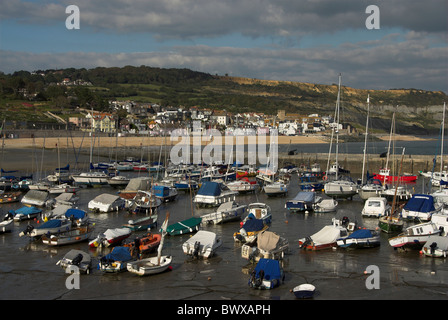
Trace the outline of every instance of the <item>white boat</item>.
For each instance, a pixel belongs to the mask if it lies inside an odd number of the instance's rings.
[[[381,196],[386,198],[391,204],[396,193],[396,203],[404,203],[408,201],[412,197],[412,193],[404,186],[397,186],[396,188],[392,188],[388,189],[382,191]]]
[[[240,220],[242,216],[246,211],[247,205],[239,205],[234,201],[230,201],[222,204],[218,207],[217,211],[201,216],[202,220],[201,225],[212,224],[219,224],[228,222],[233,221]]]
[[[157,198],[151,193],[147,191],[139,190],[135,196],[132,200],[127,200],[128,204],[128,210],[133,213],[141,213],[150,214],[154,213],[157,208],[163,203],[159,198]]]
[[[77,194],[71,193],[61,193],[61,194],[54,198],[54,201],[53,206],[56,207],[61,205],[72,206],[79,200],[79,197],[75,195]]]
[[[92,260],[89,254],[85,252],[80,250],[72,249],[60,260],[55,265],[60,265],[64,270],[72,266],[77,267],[80,273],[84,273],[89,274],[91,270],[92,266]]]
[[[376,179],[371,179],[366,183],[359,187],[357,192],[359,196],[362,200],[366,200],[371,197],[380,197],[382,193],[385,189],[380,180]]]
[[[421,194],[414,194],[410,200],[405,204],[402,210],[401,215],[403,219],[425,221],[429,221],[432,215],[440,211],[442,207],[441,206],[436,208],[434,204],[434,199],[431,195]]]
[[[270,206],[264,203],[261,203],[257,202],[255,203],[250,203],[247,208],[248,214],[241,222],[241,227],[247,220],[252,219],[257,219],[262,220],[265,224],[269,224],[271,223],[272,215]]]
[[[434,202],[438,205],[448,205],[448,189],[439,189],[430,194],[433,196],[434,200]]]
[[[125,208],[125,200],[117,195],[107,194],[109,193],[103,193],[94,198],[93,200],[89,201],[88,206],[89,209],[95,212],[101,212],[105,213],[114,211],[118,211]]]
[[[300,299],[304,299],[313,298],[314,294],[315,296],[316,289],[314,285],[310,284],[302,284],[293,288],[293,292],[296,297]]]
[[[13,215],[9,212],[5,214],[5,215],[0,223],[0,234],[3,233],[11,232],[13,227]]]
[[[348,219],[344,217],[341,221],[337,219],[333,218],[333,224],[325,226],[319,231],[310,236],[303,238],[299,239],[299,245],[301,249],[310,250],[314,251],[328,249],[336,246],[338,239],[344,238],[349,235],[348,224]]]
[[[439,258],[446,258],[448,254],[448,237],[439,235],[432,235],[427,238],[427,240],[422,249],[422,252],[425,256]]]
[[[328,199],[320,197],[314,205],[314,212],[319,213],[324,213],[335,212],[338,205],[338,201],[334,200],[336,199],[330,198]]]
[[[389,216],[391,212],[391,207],[388,203],[386,198],[380,197],[371,197],[366,200],[366,201],[362,210],[362,216],[367,217],[376,217]]]
[[[289,183],[281,181],[276,181],[271,183],[263,185],[263,190],[267,196],[283,196],[287,194],[288,192],[289,187]]]
[[[162,237],[160,243],[158,247],[158,253],[156,257],[147,258],[127,263],[127,270],[132,273],[142,276],[157,274],[165,271],[171,268],[172,256],[164,255],[162,257],[162,250],[164,242],[164,239],[167,233],[168,222],[169,218],[169,213],[168,213],[161,228],[162,233]]]
[[[113,187],[127,186],[130,180],[131,179],[125,176],[118,175],[116,176],[110,177],[108,181],[108,184]]]
[[[206,259],[212,257],[215,253],[217,249],[222,245],[222,240],[220,236],[213,232],[203,230],[199,230],[196,234],[183,243],[182,247],[184,254],[195,258],[200,257]]]
[[[285,205],[285,208],[293,212],[308,212],[313,210],[317,199],[316,198],[316,192],[312,191],[299,191],[296,196],[292,199],[288,200]]]
[[[255,192],[258,189],[259,185],[255,183],[250,183],[249,181],[243,180],[236,180],[226,184],[227,187],[232,191],[234,191],[242,194],[243,193]]]
[[[131,229],[124,227],[122,228],[107,229],[104,233],[99,234],[96,238],[89,242],[89,247],[94,248],[103,246],[105,247],[114,246],[120,244],[123,240],[127,238],[131,235],[132,231]]]
[[[87,225],[83,226],[77,227],[68,231],[63,232],[55,234],[51,234],[49,235],[45,234],[41,237],[43,244],[51,246],[59,246],[72,244],[87,241],[90,237],[94,230],[94,227],[91,225]]]
[[[21,237],[26,235],[32,238],[39,237],[45,234],[53,234],[67,231],[72,229],[73,225],[71,220],[65,219],[52,219],[44,223],[37,226],[29,225],[21,232],[19,234],[20,238]]]
[[[72,175],[73,180],[78,184],[83,185],[91,186],[98,185],[104,185],[108,184],[109,178],[108,174],[101,172],[91,171],[93,172],[84,172],[77,175]]]
[[[328,181],[324,184],[324,193],[328,196],[334,198],[352,198],[357,192],[357,185],[348,177],[341,177],[336,180]]]
[[[36,218],[42,213],[42,209],[32,206],[24,206],[16,210],[11,210],[7,212],[10,213],[14,216],[12,220],[17,221],[30,220]]]
[[[21,201],[21,203],[26,205],[42,207],[45,206],[49,198],[49,194],[48,191],[34,190],[29,190],[23,197]]]
[[[58,184],[50,187],[48,190],[50,194],[73,193],[76,193],[80,188],[76,186],[71,185],[67,183],[62,183],[64,184]]]
[[[123,198],[129,200],[133,199],[137,194],[140,191],[150,191],[151,189],[151,178],[149,177],[139,177],[135,178],[131,178],[129,182],[126,186],[124,190],[121,190],[118,194]]]
[[[193,201],[196,205],[201,206],[218,206],[225,202],[234,201],[236,198],[237,192],[229,190],[223,190],[221,184],[217,182],[211,181],[203,182],[195,197]]]
[[[258,262],[262,258],[281,260],[289,251],[289,243],[287,239],[273,232],[267,230],[260,233],[257,240],[257,246],[245,244],[242,245],[241,254],[243,258],[248,260],[252,262]]]
[[[446,209],[442,209],[440,212],[436,213],[431,216],[431,222],[435,223],[438,228],[441,232],[440,235],[443,236],[447,236],[448,234],[448,215],[445,210]]]
[[[431,222],[427,222],[411,226],[405,229],[405,231],[397,236],[389,239],[389,243],[392,247],[396,248],[409,249],[420,249],[426,243],[428,236],[433,235],[438,235],[441,231],[436,224],[430,221]]]

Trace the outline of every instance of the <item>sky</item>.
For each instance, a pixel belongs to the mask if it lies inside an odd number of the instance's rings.
[[[353,88],[372,89],[410,88],[448,92],[448,0],[210,0],[27,0],[0,0],[0,71],[7,73],[22,70],[28,71],[74,67],[79,68],[138,66],[142,65],[164,68],[184,68],[214,74],[270,80],[296,81],[320,84],[338,83],[338,75],[342,73],[342,84]],[[73,11],[65,11],[70,4],[79,7],[79,29],[67,29],[66,20],[73,25]],[[365,10],[376,5],[376,11]]]

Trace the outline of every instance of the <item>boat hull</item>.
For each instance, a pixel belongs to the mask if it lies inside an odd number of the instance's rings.
[[[160,260],[160,264],[158,264],[158,257],[153,257],[132,262],[127,262],[127,270],[132,273],[136,274],[140,276],[144,276],[156,274],[161,273],[169,269],[171,265],[172,260],[172,256],[161,256]]]

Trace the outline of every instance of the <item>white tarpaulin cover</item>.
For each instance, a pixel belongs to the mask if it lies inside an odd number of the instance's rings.
[[[316,244],[325,244],[329,243],[336,242],[337,239],[340,238],[340,228],[333,226],[326,226],[319,231],[311,236],[312,241]]]

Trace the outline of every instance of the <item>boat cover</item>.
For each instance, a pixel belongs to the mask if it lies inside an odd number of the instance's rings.
[[[112,261],[128,261],[132,259],[132,256],[128,247],[124,247],[120,246],[119,247],[115,247],[112,251],[112,252],[103,257],[102,259]]]
[[[256,274],[255,275],[258,279],[260,276],[259,272],[263,270],[264,274],[263,278],[267,280],[280,279],[281,279],[282,275],[280,265],[278,260],[261,258],[257,264],[257,265],[254,270]]]
[[[315,199],[315,192],[311,192],[304,191],[300,192],[292,199],[287,202],[300,202],[313,203]]]
[[[41,225],[40,225],[35,229],[39,229],[56,228],[61,227],[64,220],[58,219],[54,219],[50,220]]]
[[[326,226],[316,233],[311,236],[311,239],[317,244],[325,244],[330,243],[338,241],[337,240],[340,236],[340,229],[336,227],[332,226],[328,225],[330,226]]]
[[[151,182],[150,178],[146,177],[141,177],[137,178],[131,178],[129,182],[125,189],[125,191],[130,191],[145,190],[145,191],[150,189]]]
[[[195,235],[188,239],[185,243],[194,245],[196,241],[197,242],[198,242],[205,247],[207,246],[212,247],[217,241],[217,237],[216,233],[208,231],[203,230],[199,230]]]
[[[262,219],[250,219],[246,221],[242,227],[246,232],[250,232],[262,230],[264,227],[264,223]]]
[[[37,190],[29,190],[25,195],[24,197],[28,199],[33,199],[39,201],[46,201],[46,200],[48,197],[48,193],[47,191]]]
[[[374,236],[372,233],[372,231],[368,229],[359,229],[355,231],[352,234],[347,237],[347,239],[359,239],[370,238]]]
[[[27,215],[38,213],[42,212],[42,210],[33,206],[29,207],[27,206],[25,206],[16,210],[9,210],[11,211],[8,211],[14,215],[20,214]]]
[[[131,230],[128,228],[116,228],[114,229],[107,229],[104,233],[104,234],[107,239],[111,239],[126,235],[127,234],[131,233]]]
[[[219,196],[221,193],[221,187],[219,183],[211,181],[203,182],[197,194],[199,195],[208,196]]]
[[[93,201],[104,204],[108,204],[112,203],[116,200],[120,198],[118,195],[114,195],[106,193],[104,193],[96,197]]]
[[[167,227],[167,232],[170,233],[181,230],[184,230],[189,228],[193,228],[200,224],[202,220],[202,218],[199,218],[193,217],[186,220],[172,224]]]
[[[257,243],[257,247],[262,250],[267,251],[271,251],[277,248],[278,245],[281,237],[273,232],[268,231],[264,231],[264,232],[258,235]]]
[[[70,208],[65,213],[65,217],[68,218],[72,217],[72,216],[76,219],[82,219],[86,216],[86,212],[82,210],[78,209]]]
[[[234,201],[228,201],[223,203],[218,207],[217,212],[221,212],[228,211],[232,209],[234,204]]]
[[[412,197],[406,204],[403,208],[405,210],[420,212],[430,212],[435,210],[433,197],[431,195],[419,194],[414,194]]]

